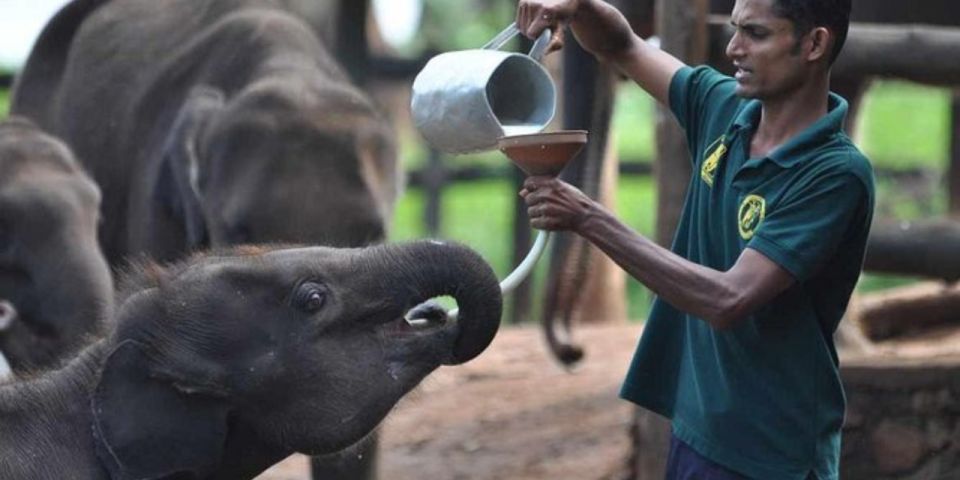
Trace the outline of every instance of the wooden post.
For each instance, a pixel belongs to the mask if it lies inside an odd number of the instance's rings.
[[[686,144],[685,135],[666,106],[657,105],[657,149],[654,173],[658,188],[657,201],[656,241],[665,246],[670,246],[681,214],[687,187],[691,172],[689,153]],[[660,36],[663,49],[689,64],[700,64],[706,60],[707,46],[707,22],[708,2],[704,0],[656,0],[656,29]],[[632,463],[637,480],[663,479],[669,443],[670,428],[668,420],[639,407],[636,412],[635,427],[632,431],[634,446]]]
[[[369,0],[341,0],[339,5],[336,50],[335,54],[355,84],[365,86],[367,81],[369,66],[369,52],[367,34],[367,22],[369,7]]]

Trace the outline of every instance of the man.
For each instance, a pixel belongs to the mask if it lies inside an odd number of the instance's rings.
[[[600,59],[612,63],[662,103],[668,104],[687,133],[694,169],[673,247],[669,251],[632,231],[607,210],[565,182],[545,177],[529,177],[520,194],[525,198],[533,228],[572,231],[586,238],[658,295],[620,395],[672,420],[672,438],[667,478],[837,479],[844,400],[832,336],[859,276],[873,207],[873,180],[870,164],[842,132],[847,102],[828,91],[830,67],[844,42],[849,22],[850,0],[737,0],[730,19],[735,31],[726,51],[737,70],[732,79],[704,66],[694,69],[637,38],[618,11],[599,0],[519,0],[517,25],[527,36],[536,37],[544,28],[569,26],[581,45]]]

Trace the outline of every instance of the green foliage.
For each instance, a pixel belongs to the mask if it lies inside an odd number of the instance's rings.
[[[947,165],[949,153],[950,105],[950,90],[897,81],[878,81],[869,91],[862,108],[858,143],[876,166],[898,169],[922,167],[941,169]]]
[[[631,161],[640,160],[650,163],[654,157],[655,153],[654,135],[655,131],[655,101],[638,87],[630,82],[624,82],[619,87],[615,104],[613,123],[616,134],[617,150],[620,157],[623,161]]]
[[[4,118],[8,115],[9,107],[9,90],[4,89],[0,89],[0,119]]]
[[[462,242],[472,247],[490,262],[497,274],[504,277],[514,265],[509,265],[512,248],[512,223],[513,201],[516,194],[508,180],[486,180],[482,181],[455,183],[443,192],[441,210],[441,238]],[[418,189],[409,189],[398,204],[390,240],[409,240],[427,236],[423,221],[425,198],[423,191]]]
[[[424,0],[424,11],[420,30],[412,42],[402,48],[400,53],[408,55],[416,55],[428,48],[437,49],[442,51],[478,48],[483,45],[513,21],[516,7],[515,2],[499,0],[481,0],[461,1],[439,0]]]

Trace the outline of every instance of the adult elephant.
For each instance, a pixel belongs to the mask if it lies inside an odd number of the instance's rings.
[[[69,149],[60,141],[43,132],[24,119],[0,120],[0,355],[5,356],[15,375],[57,365],[60,359],[69,357],[102,329],[104,321],[112,307],[113,285],[109,270],[97,242],[100,194],[98,187],[84,172]]]
[[[399,186],[392,128],[362,92],[352,86],[308,25],[272,3],[256,0],[76,0],[62,9],[42,32],[15,87],[11,108],[68,141],[99,183],[104,195],[101,241],[113,265],[130,255],[146,253],[161,260],[174,259],[198,247],[278,241],[356,247],[383,240]]]
[[[209,246],[277,242],[358,246],[381,241],[385,235],[399,187],[395,148],[390,124],[349,81],[308,25],[285,11],[288,3],[257,0],[75,0],[64,7],[43,30],[15,86],[11,108],[68,141],[103,190],[101,243],[110,262],[116,266],[132,255],[147,254],[163,261]],[[330,466],[330,478],[369,478],[376,457],[369,452],[360,459]]]
[[[247,247],[200,256],[170,267],[144,266],[122,287],[113,334],[90,347],[65,368],[28,382],[0,387],[0,468],[5,479],[250,479],[294,452],[314,454],[335,452],[357,442],[377,425],[399,399],[438,366],[464,363],[481,353],[493,339],[499,325],[502,303],[498,282],[491,268],[474,252],[459,245],[424,241],[351,250],[320,247],[277,249]],[[427,298],[451,294],[460,304],[459,318],[411,325],[404,318],[404,313]]]

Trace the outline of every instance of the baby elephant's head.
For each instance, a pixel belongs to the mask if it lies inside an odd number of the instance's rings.
[[[429,241],[362,249],[292,248],[270,250],[247,247],[221,255],[209,254],[169,268],[143,267],[118,309],[118,328],[97,389],[94,404],[100,457],[114,470],[151,478],[182,472],[203,476],[213,472],[232,471],[251,475],[295,451],[312,454],[333,452],[351,445],[372,431],[399,399],[439,365],[463,363],[479,354],[493,339],[501,316],[501,294],[493,271],[477,254],[461,246]],[[426,322],[406,322],[403,314],[430,297],[452,295],[461,309],[456,320],[437,316]]]

